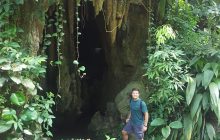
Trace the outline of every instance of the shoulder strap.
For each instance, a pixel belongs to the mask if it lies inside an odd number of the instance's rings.
[[[140,100],[140,110],[143,116],[144,116],[144,113],[142,111],[142,102],[144,101]]]
[[[140,100],[140,110],[142,113],[142,100]]]

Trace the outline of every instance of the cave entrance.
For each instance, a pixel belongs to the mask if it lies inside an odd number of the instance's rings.
[[[79,30],[81,34],[79,37],[79,41],[80,43],[78,47],[79,62],[79,66],[85,66],[85,71],[86,75],[81,79],[81,96],[82,102],[81,113],[76,120],[73,125],[72,135],[77,138],[84,138],[93,137],[89,134],[88,127],[91,119],[95,112],[100,111],[103,107],[102,96],[103,78],[105,71],[106,73],[107,66],[105,58],[104,50],[102,44],[102,37],[100,31],[100,29],[97,24],[93,6],[91,2],[86,2],[80,8],[79,16],[81,20],[80,19],[79,26]]]
[[[79,46],[79,64],[85,66],[86,70],[85,69],[86,75],[82,78],[81,83],[81,97],[83,101],[82,107],[81,109],[82,113],[77,122],[76,126],[78,126],[75,131],[77,132],[77,128],[79,132],[86,132],[91,119],[95,112],[100,111],[102,107],[103,109],[102,98],[102,94],[103,81],[104,73],[106,72],[107,66],[105,58],[104,49],[102,45],[102,37],[100,32],[100,28],[98,27],[95,15],[93,5],[92,7],[92,2],[87,2],[84,6],[85,11],[86,15],[83,15],[82,10],[83,9],[79,10],[82,12],[79,13],[81,17],[80,27],[81,35],[79,38],[80,43]]]

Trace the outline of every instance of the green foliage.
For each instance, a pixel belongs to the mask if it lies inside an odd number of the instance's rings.
[[[49,129],[52,125],[53,113],[51,109],[54,104],[53,97],[54,99],[52,92],[42,96],[37,94],[42,89],[39,84],[40,78],[44,77],[46,71],[45,69],[46,67],[42,64],[46,62],[46,57],[40,56],[33,56],[29,55],[28,51],[20,45],[20,43],[16,37],[18,32],[22,31],[14,25],[9,22],[10,17],[13,13],[13,9],[24,2],[23,0],[18,0],[12,1],[4,0],[0,2],[0,31],[1,29],[0,38],[0,92],[1,90],[0,99],[0,133],[5,136],[9,139],[18,138],[22,138],[27,135],[31,135],[35,139],[41,138],[44,134],[45,131],[47,136],[52,136],[52,135]]]
[[[213,125],[214,120],[210,120],[210,112],[217,120],[220,124],[220,101],[219,97],[220,83],[219,70],[220,66],[218,62],[220,57],[219,52],[220,41],[219,26],[219,5],[213,1],[204,1],[200,3],[193,3],[193,5],[182,0],[177,2],[172,4],[167,12],[167,16],[166,23],[160,27],[155,28],[153,31],[155,42],[151,42],[151,45],[156,49],[149,50],[148,61],[145,65],[146,71],[146,75],[150,82],[152,94],[149,99],[150,105],[150,109],[152,112],[152,124],[149,129],[150,139],[181,139],[187,140],[196,139],[215,139],[216,137],[215,131]],[[180,128],[177,130],[169,129],[175,127]],[[154,130],[161,130],[162,135]],[[179,120],[178,124],[175,120]],[[179,124],[183,121],[183,125]]]
[[[174,130],[181,129],[183,127],[182,123],[179,121],[175,121],[171,122],[168,126],[168,122],[166,120],[159,118],[157,118],[153,120],[150,124],[151,127],[153,127],[149,129],[151,129],[149,134],[157,133],[159,134],[156,135],[159,135],[160,138],[167,139],[171,134],[171,133],[172,128],[174,133],[176,131]],[[162,133],[158,133],[157,129],[158,131],[160,128],[161,132]],[[170,136],[173,137],[175,136]]]
[[[105,134],[106,140],[116,140],[116,138],[111,138],[110,136],[106,135]]]

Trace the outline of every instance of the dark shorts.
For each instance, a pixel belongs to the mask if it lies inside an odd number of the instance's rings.
[[[142,140],[144,138],[143,125],[133,125],[130,121],[124,126],[123,130],[127,132],[129,134],[133,133],[134,134],[135,134],[137,140]]]

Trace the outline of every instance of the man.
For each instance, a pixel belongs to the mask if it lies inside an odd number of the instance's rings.
[[[139,98],[140,94],[140,93],[139,89],[135,88],[133,88],[131,94],[130,107],[130,111],[127,119],[126,120],[126,124],[122,131],[122,134],[123,140],[128,140],[128,134],[133,133],[135,134],[136,138],[136,140],[143,140],[144,138],[144,133],[147,129],[148,120],[149,116],[148,112],[147,107],[144,101],[143,101]]]

